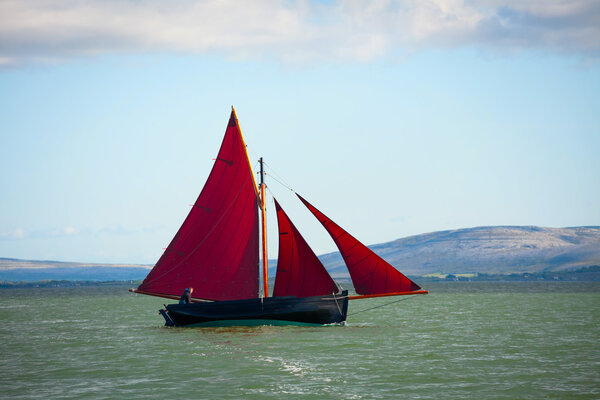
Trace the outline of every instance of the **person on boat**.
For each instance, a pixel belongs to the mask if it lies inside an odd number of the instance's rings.
[[[180,299],[179,304],[190,304],[191,302],[192,297],[193,289],[191,286],[190,288],[186,288]]]

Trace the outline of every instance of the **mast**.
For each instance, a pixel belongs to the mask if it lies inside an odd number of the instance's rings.
[[[266,229],[266,218],[265,195],[265,189],[263,163],[263,158],[261,157],[259,161],[260,165],[260,208],[261,212],[262,234],[262,239],[263,279],[263,291],[264,297],[269,297],[268,290],[268,263],[267,252]]]

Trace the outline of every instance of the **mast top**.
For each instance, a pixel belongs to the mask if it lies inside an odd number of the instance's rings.
[[[264,185],[264,174],[263,161],[263,157],[260,157],[259,161],[260,167],[260,186]]]

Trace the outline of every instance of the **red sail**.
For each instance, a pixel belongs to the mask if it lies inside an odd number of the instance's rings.
[[[232,111],[224,139],[213,167],[205,185],[184,222],[164,253],[138,289],[147,292],[166,295],[180,295],[186,287],[194,287],[193,297],[214,300],[228,300],[252,298],[258,297],[258,210],[257,191],[245,146],[234,111]]]
[[[338,288],[322,264],[275,199],[279,231],[279,250],[276,277],[273,296],[290,296],[303,297],[325,295],[339,292]]]
[[[421,288],[376,254],[328,218],[299,195],[300,199],[322,224],[334,240],[347,266],[357,294],[366,295],[415,291]]]

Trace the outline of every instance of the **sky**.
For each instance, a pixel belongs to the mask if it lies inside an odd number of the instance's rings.
[[[529,225],[557,227],[600,225],[600,3],[596,1],[430,0],[420,1],[223,1],[0,0],[0,257],[107,263],[155,263],[181,224],[203,186],[219,148],[231,109],[235,107],[252,162],[263,156],[267,165],[267,185],[318,255],[335,250],[335,244],[290,191],[291,187],[366,245],[434,231],[492,225]],[[269,238],[277,237],[274,207],[269,203]],[[277,242],[269,241],[269,258],[276,258]]]

